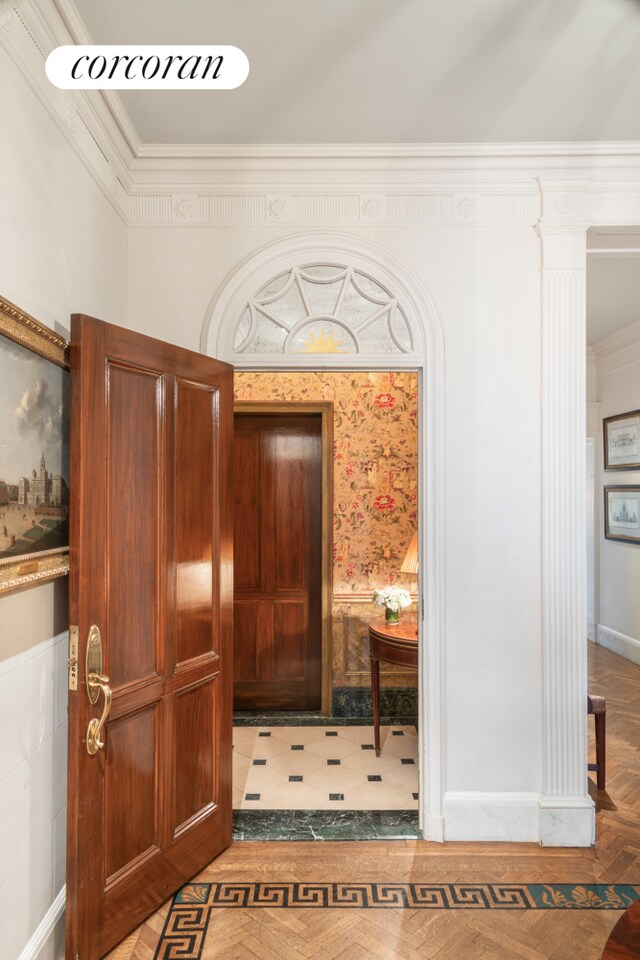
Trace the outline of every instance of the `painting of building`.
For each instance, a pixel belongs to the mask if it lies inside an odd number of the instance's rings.
[[[64,478],[60,475],[52,476],[46,468],[44,452],[41,457],[39,473],[34,468],[31,478],[21,477],[18,484],[18,503],[22,505],[52,507],[59,507],[68,504],[68,486]]]

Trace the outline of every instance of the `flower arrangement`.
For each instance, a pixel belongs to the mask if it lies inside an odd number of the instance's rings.
[[[396,586],[390,586],[380,590],[376,590],[373,595],[373,602],[377,605],[385,607],[385,619],[391,623],[397,623],[399,619],[399,611],[409,606],[412,601],[408,591]]]

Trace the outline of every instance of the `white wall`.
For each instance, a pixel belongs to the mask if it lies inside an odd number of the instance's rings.
[[[66,715],[66,670],[68,627],[66,582],[58,581],[0,599],[0,635],[2,639],[0,662],[0,926],[2,932],[2,956],[10,960],[17,958],[45,916],[65,882],[67,720]],[[47,957],[61,956],[53,951],[55,940],[52,936]]]
[[[613,485],[640,485],[640,471],[604,471],[603,443],[600,435],[598,445],[599,468],[600,532],[599,592],[600,596],[598,642],[640,664],[640,546],[604,539],[604,524],[603,487]],[[640,329],[631,329],[631,334],[626,336],[624,350],[612,352],[611,348],[618,345],[615,338],[595,346],[597,358],[597,385],[601,431],[604,418],[640,408]]]
[[[537,813],[529,806],[525,821],[507,805],[500,807],[500,824],[490,803],[541,792],[540,405],[540,244],[531,226],[445,226],[388,228],[380,227],[347,231],[379,244],[414,272],[433,298],[444,330],[446,358],[447,511],[446,710],[446,835],[537,839]],[[181,226],[130,228],[129,317],[131,327],[196,350],[210,297],[225,277],[265,243],[300,231],[273,227],[227,227],[223,229]]]
[[[35,935],[64,884],[66,809],[66,735],[67,583],[63,580],[0,597],[0,923],[2,960],[13,960],[36,947]],[[0,46],[0,89],[2,93],[2,137],[0,141],[0,207],[4,213],[0,238],[0,293],[47,325],[65,331],[70,312],[85,311],[114,322],[125,323],[125,303],[127,242],[124,224],[3,48]],[[27,954],[34,960],[51,960],[63,956],[61,921],[37,953]]]

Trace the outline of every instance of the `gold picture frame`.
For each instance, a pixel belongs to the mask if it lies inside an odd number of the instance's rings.
[[[20,509],[35,514],[32,502],[34,495],[25,493],[29,488],[27,477],[0,477],[0,541],[0,595],[68,575],[69,555],[68,536],[66,545],[50,548],[37,548],[37,537],[30,538],[33,544],[32,548],[20,554],[7,555],[16,544],[20,547],[20,535],[10,532],[10,527],[28,521],[25,511],[19,518]],[[1,373],[6,383],[12,374],[18,380],[19,356],[29,360],[28,355],[11,347],[14,343],[40,358],[69,372],[69,346],[64,338],[29,315],[7,299],[0,297],[0,352],[5,345],[7,369]],[[68,481],[57,475],[53,478],[46,469],[43,452],[41,464],[41,477],[37,478],[33,470],[33,488],[40,482],[47,495],[40,501],[40,493],[35,499],[39,513],[50,514],[36,523],[35,515],[31,520],[33,532],[46,541],[50,541],[52,532],[57,529],[54,522],[57,517],[67,518],[60,504],[68,508]],[[42,396],[42,382],[47,382],[46,378],[40,382],[40,418],[47,415],[46,399],[50,409],[56,400],[55,396]],[[31,414],[33,405],[29,405],[29,383],[24,383],[22,400],[24,420]],[[46,421],[47,439],[56,441],[56,424],[51,417]],[[60,422],[68,417],[68,411],[58,408]],[[23,502],[13,496],[17,489],[24,498]],[[62,431],[58,442],[62,448]],[[52,488],[57,492],[51,496]]]

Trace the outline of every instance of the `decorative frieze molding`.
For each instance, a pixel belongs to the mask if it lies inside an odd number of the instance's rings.
[[[543,214],[538,229],[541,241],[542,271],[542,597],[543,673],[543,786],[540,804],[540,840],[542,844],[585,845],[592,841],[594,825],[593,804],[587,793],[586,754],[586,594],[585,586],[586,553],[585,510],[586,469],[584,451],[586,428],[586,387],[585,364],[586,316],[585,294],[586,260],[585,182],[568,183],[540,182]]]
[[[35,94],[122,218],[128,220],[129,186],[128,167],[131,159],[121,135],[102,98],[80,91],[70,92],[60,90],[48,81],[45,71],[46,57],[55,46],[72,41],[52,3],[37,5],[31,0],[0,0],[0,46],[6,50]]]
[[[250,225],[316,226],[417,225],[534,225],[540,218],[541,199],[536,182],[541,175],[549,176],[542,199],[544,222],[564,223],[577,218],[592,224],[640,224],[640,144],[628,143],[366,144],[142,144],[115,91],[61,91],[49,84],[43,67],[47,55],[57,44],[91,42],[71,0],[0,0],[0,44],[9,52],[34,91],[122,217],[132,225],[180,227]],[[590,184],[576,193],[575,184]]]
[[[611,226],[622,225],[635,225],[640,224],[640,183],[615,183],[605,187],[599,184],[594,183],[585,198],[584,214],[589,224],[594,226],[601,225]]]
[[[144,194],[137,188],[131,198],[130,217],[133,225],[186,224],[222,226],[244,224],[265,224],[334,226],[384,224],[434,224],[482,225],[487,224],[533,224],[538,216],[539,202],[535,193],[499,194],[436,192],[393,192],[376,194],[312,191],[296,194],[260,192],[225,192],[190,194],[159,193],[155,190]]]

